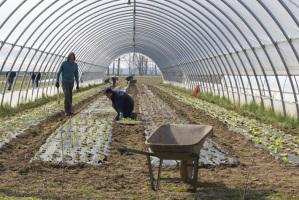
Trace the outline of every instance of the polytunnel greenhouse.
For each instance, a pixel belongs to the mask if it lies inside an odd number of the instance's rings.
[[[0,178],[0,196],[9,199],[21,198],[48,199],[297,199],[299,195],[299,55],[299,0],[293,0],[4,0],[0,1]]]

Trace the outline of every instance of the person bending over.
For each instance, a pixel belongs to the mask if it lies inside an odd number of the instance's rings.
[[[114,75],[111,79],[113,82],[113,87],[117,86],[116,85],[116,81],[119,79],[115,76]]]
[[[118,113],[115,119],[115,120],[119,120],[123,118],[129,118],[127,117],[133,118],[134,116],[133,112],[132,114],[134,107],[134,100],[126,93],[122,91],[114,90],[114,91],[110,88],[109,88],[105,90],[106,97],[110,99],[112,101],[112,105],[113,107],[116,111]]]
[[[128,86],[128,84],[132,79],[133,81],[134,76],[132,75],[131,75],[127,77],[126,76],[127,84]]]

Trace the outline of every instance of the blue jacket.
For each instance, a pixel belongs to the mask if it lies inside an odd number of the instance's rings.
[[[76,83],[79,84],[78,77],[78,66],[76,62],[70,63],[72,62],[66,61],[64,61],[61,65],[59,71],[57,73],[57,77],[56,81],[59,81],[60,74],[62,73],[62,81],[70,82],[74,82],[74,78],[75,76]]]
[[[113,93],[112,102],[113,106],[118,113],[123,112],[125,114],[131,114],[133,110],[134,106],[134,100],[126,93],[122,91],[114,90]]]

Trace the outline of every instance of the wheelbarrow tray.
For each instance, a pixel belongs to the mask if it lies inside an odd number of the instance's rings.
[[[145,143],[150,149],[156,157],[166,160],[188,160],[192,159],[191,154],[195,154],[198,156],[203,145],[206,139],[211,132],[212,134],[212,126],[206,125],[195,125],[173,124],[161,125],[150,137],[149,137]]]

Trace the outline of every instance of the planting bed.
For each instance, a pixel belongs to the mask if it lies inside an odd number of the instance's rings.
[[[186,124],[185,120],[179,118],[173,109],[169,107],[166,103],[156,96],[150,91],[146,85],[141,85],[138,87],[139,93],[139,108],[142,118],[146,122],[145,129],[145,135],[146,139],[160,126],[164,124]],[[214,165],[222,163],[237,163],[237,160],[233,158],[228,156],[224,150],[214,141],[208,138],[204,144],[200,154],[199,162],[201,162],[205,165]],[[163,165],[173,165],[177,164],[176,161],[163,161]],[[153,161],[154,165],[159,165],[159,159],[154,157]]]
[[[58,104],[57,101],[53,101],[39,107],[27,110],[11,117],[0,118],[0,149],[6,142],[7,144],[10,140],[23,133],[30,127],[39,124],[43,120],[58,113],[65,108],[63,103],[64,99],[61,99],[62,104]],[[89,90],[77,93],[73,96],[73,105],[77,104],[83,100],[99,92],[104,86],[99,87],[93,88]]]
[[[42,146],[33,159],[40,159],[46,161],[56,162],[58,163],[62,161],[69,163],[84,162],[92,164],[99,164],[103,162],[109,153],[108,149],[111,136],[110,132],[112,120],[115,114],[109,110],[113,109],[105,96],[102,96],[78,114],[59,127],[48,139],[44,145]]]
[[[295,164],[299,164],[299,137],[287,134],[269,125],[261,123],[256,120],[251,119],[244,117],[233,111],[227,110],[226,109],[211,103],[189,96],[184,93],[167,87],[159,86],[158,88],[163,91],[168,93],[172,96],[176,98],[180,101],[192,105],[196,109],[200,109],[205,111],[207,115],[211,117],[219,120],[226,124],[229,130],[234,131],[243,135],[248,139],[250,139],[254,142],[257,147],[264,148],[270,151],[271,155],[277,158],[281,158],[286,161]]]

